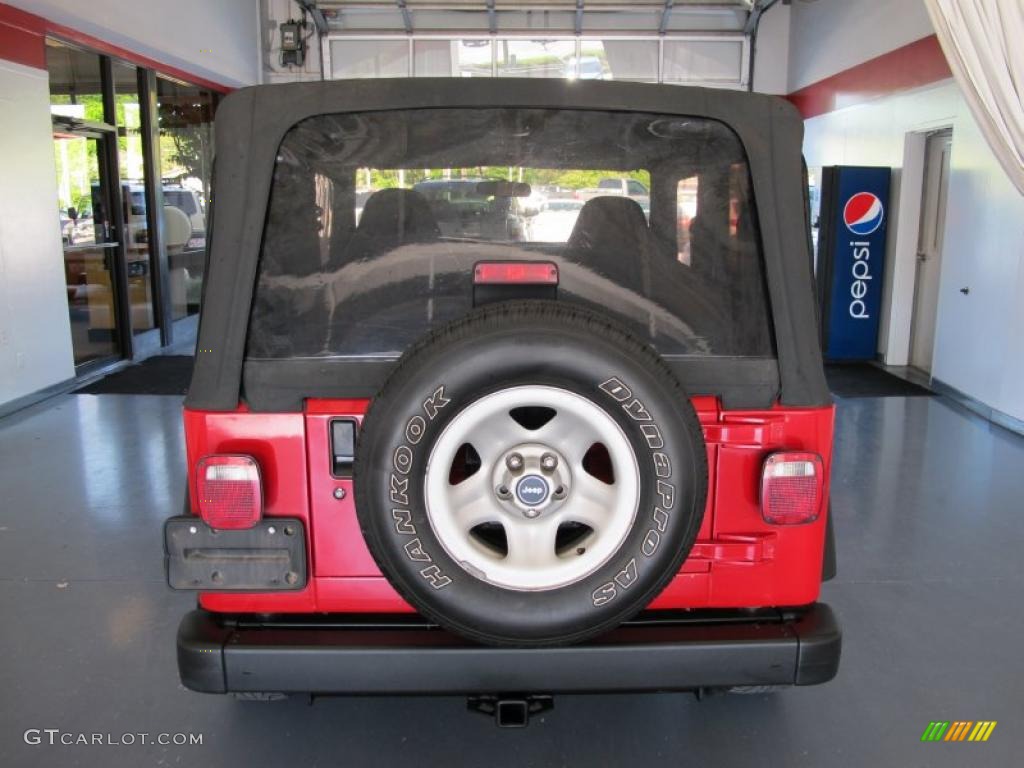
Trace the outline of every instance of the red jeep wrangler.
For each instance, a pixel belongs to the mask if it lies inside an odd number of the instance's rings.
[[[569,692],[738,689],[822,683],[836,674],[841,639],[832,611],[815,600],[833,568],[827,497],[834,414],[818,347],[799,117],[783,100],[745,93],[618,83],[449,80],[336,82],[248,88],[225,99],[217,117],[215,205],[196,365],[184,412],[189,478],[185,515],[167,521],[165,538],[170,586],[199,591],[199,609],[184,617],[177,640],[181,679],[194,691],[239,693],[468,694],[506,723],[521,723],[544,702],[530,695]],[[610,176],[637,179],[649,192],[649,206],[623,194],[579,200],[574,193]]]

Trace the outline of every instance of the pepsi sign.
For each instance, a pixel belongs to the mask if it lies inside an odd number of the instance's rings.
[[[858,192],[848,199],[843,210],[843,216],[845,225],[853,234],[863,236],[869,235],[879,228],[884,218],[884,207],[880,199],[875,195],[869,192]]]
[[[819,239],[818,280],[822,303],[823,337],[825,357],[831,360],[869,360],[875,358],[881,304],[886,230],[886,215],[890,178],[890,168],[838,166],[824,169],[821,219],[822,227]]]

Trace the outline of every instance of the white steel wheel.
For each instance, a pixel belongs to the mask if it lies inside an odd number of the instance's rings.
[[[634,526],[640,494],[640,475],[634,450],[622,429],[605,410],[581,395],[553,386],[524,385],[493,392],[469,404],[446,425],[429,454],[425,482],[425,509],[434,534],[448,555],[466,571],[486,583],[509,590],[536,591],[552,590],[580,581],[600,568],[618,551]]]

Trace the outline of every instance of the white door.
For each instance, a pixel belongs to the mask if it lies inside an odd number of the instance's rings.
[[[927,372],[931,371],[934,347],[936,318],[940,277],[943,234],[945,226],[946,206],[952,136],[951,129],[928,136],[926,148],[925,173],[918,247],[911,338],[910,361],[911,365]]]

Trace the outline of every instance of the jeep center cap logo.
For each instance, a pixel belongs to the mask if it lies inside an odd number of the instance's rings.
[[[518,500],[523,504],[529,506],[535,506],[543,504],[547,499],[550,492],[548,483],[544,478],[538,475],[525,475],[517,481],[515,488],[515,492]]]

